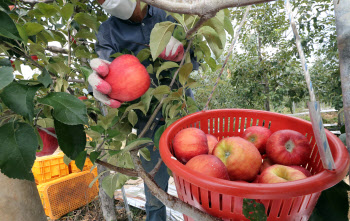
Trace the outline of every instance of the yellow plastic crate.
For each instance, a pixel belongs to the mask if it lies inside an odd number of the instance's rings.
[[[82,171],[90,171],[90,170],[93,165],[93,164],[89,158],[86,158],[86,160]],[[70,173],[81,172],[81,170],[75,165],[75,161],[73,159],[70,163]]]
[[[54,155],[39,157],[37,157],[32,168],[32,172],[33,172],[36,184],[41,184],[54,180],[58,178],[63,177],[69,174],[69,168],[63,161],[63,157],[64,155],[62,151],[61,153]]]
[[[64,215],[83,206],[87,204],[93,200],[98,196],[98,185],[96,181],[90,189],[89,184],[94,180],[95,174],[88,171],[83,171],[85,172],[74,173],[43,184],[37,185],[38,190],[46,215],[53,219],[58,219]]]

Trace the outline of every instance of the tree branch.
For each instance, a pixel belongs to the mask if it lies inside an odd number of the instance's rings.
[[[47,45],[46,50],[50,51],[54,53],[57,53],[68,54],[68,51],[65,49],[55,46],[48,46]]]
[[[129,176],[133,177],[137,177],[138,176],[138,172],[136,170],[132,169],[124,168],[115,166],[111,164],[101,160],[97,159],[96,158],[95,163],[96,163],[109,169],[113,171],[115,171],[123,174]],[[89,156],[91,155],[87,154],[88,157],[91,157]]]
[[[152,195],[156,196],[164,205],[168,207],[181,212],[191,217],[195,220],[202,220],[209,221],[211,220],[216,221],[220,221],[221,219],[212,216],[202,211],[197,208],[182,201],[176,197],[170,195],[163,190],[156,184],[154,180],[143,168],[140,160],[137,155],[137,151],[131,151],[130,154],[133,160],[135,166],[135,170],[138,171],[138,176],[142,178],[147,186],[148,186],[150,191],[151,191]]]
[[[201,19],[187,32],[186,37],[187,39],[191,37],[190,36],[198,30],[202,25],[204,23],[211,18],[215,16],[216,13],[210,13],[205,15],[199,18]]]
[[[161,160],[163,159],[159,158],[157,163],[153,169],[151,169],[153,170],[149,172],[149,174],[153,179],[154,177],[160,168],[160,166],[161,166],[163,161]]]
[[[27,4],[34,5],[38,3],[52,3],[56,1],[54,0],[20,0],[21,2]]]
[[[233,7],[238,7],[256,4],[273,1],[275,0],[221,0],[199,1],[194,1],[194,3],[189,3],[181,1],[159,0],[140,0],[148,4],[167,11],[184,14],[195,14],[201,17],[208,14],[215,13],[222,9]]]

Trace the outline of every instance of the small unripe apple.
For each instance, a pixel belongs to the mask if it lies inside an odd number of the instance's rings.
[[[39,152],[35,153],[37,154],[35,155],[39,157],[53,154],[57,149],[58,147],[58,143],[57,138],[56,138],[44,131],[40,129],[38,129],[38,131],[43,143],[43,150]],[[55,129],[53,128],[45,128],[52,133],[55,134]]]
[[[109,67],[109,74],[103,79],[111,85],[112,91],[108,95],[112,98],[122,102],[127,101],[131,101],[136,99],[140,97],[149,89],[151,80],[149,75],[145,67],[139,62],[138,58],[132,55],[126,54],[120,56],[113,60]]]

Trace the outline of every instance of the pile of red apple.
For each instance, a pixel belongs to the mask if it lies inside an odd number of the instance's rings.
[[[234,181],[238,181],[260,183],[278,183],[299,180],[312,175],[309,171],[301,166],[306,164],[312,149],[306,137],[297,131],[286,129],[276,131],[272,133],[270,129],[260,126],[253,126],[248,128],[243,132],[242,137],[237,136],[227,137],[220,140],[216,137],[210,134],[206,134],[201,130],[197,128],[187,128],[182,130],[177,133],[173,140],[173,148],[175,157],[188,168],[209,176]]]

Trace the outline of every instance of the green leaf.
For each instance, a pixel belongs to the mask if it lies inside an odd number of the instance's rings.
[[[150,152],[147,147],[145,147],[141,149],[140,148],[139,152],[143,158],[147,161],[151,161],[151,157]]]
[[[36,91],[41,87],[39,86],[31,86],[20,84],[16,82],[13,82],[4,88],[0,96],[2,100],[5,104],[8,107],[16,113],[21,115],[27,119],[31,121],[34,117],[34,97],[36,93]]]
[[[234,35],[234,31],[231,21],[229,17],[225,16],[224,21],[224,27],[225,29],[228,33],[230,35],[233,37]]]
[[[43,118],[38,120],[37,121],[37,125],[38,125],[44,128],[53,127],[54,127],[54,122],[52,118]]]
[[[68,21],[72,15],[74,11],[74,5],[70,3],[66,3],[68,4],[65,4],[62,8],[60,13],[64,19]]]
[[[253,199],[243,199],[243,213],[246,218],[247,218],[251,221],[266,221],[267,219],[267,217],[265,213],[265,208],[263,204],[257,202]]]
[[[193,64],[191,63],[187,63],[185,64],[180,68],[179,73],[179,80],[181,84],[181,85],[185,85],[189,76],[191,73],[193,69]]]
[[[203,35],[207,41],[209,45],[209,46],[217,58],[219,58],[223,50],[223,47],[222,42],[217,32],[211,27],[207,26],[203,26],[198,30],[198,34]]]
[[[8,85],[12,82],[14,77],[13,76],[13,68],[11,67],[1,67],[0,70],[0,90],[2,89]]]
[[[128,118],[129,122],[133,125],[131,126],[135,126],[138,120],[137,113],[136,115],[135,111],[131,110],[132,111],[129,111]]]
[[[343,143],[346,147],[346,133],[344,133],[340,135],[339,138]]]
[[[120,52],[116,52],[118,53],[115,53],[109,56],[112,58],[116,58],[124,54]]]
[[[36,158],[35,154],[37,149],[38,145],[37,137],[32,127],[25,123],[17,123],[12,122],[5,124],[0,127],[0,148],[1,152],[0,157],[0,171],[10,178],[23,179],[34,181],[34,177],[31,171],[33,165]]]
[[[145,112],[147,113],[149,109],[151,101],[153,96],[152,93],[154,89],[153,88],[149,88],[145,94],[141,96],[141,100],[144,106]]]
[[[94,151],[90,153],[90,160],[94,165],[96,160],[99,156],[100,156],[101,152],[102,151]]]
[[[38,98],[38,102],[54,107],[53,114],[54,118],[59,121],[65,124],[69,125],[88,124],[88,121],[86,105],[76,97],[67,93],[63,92],[54,92],[49,94],[43,98]]]
[[[38,23],[28,22],[23,25],[25,26],[23,26],[27,35],[28,36],[32,36],[37,34],[43,30],[44,30],[44,26]]]
[[[109,197],[113,198],[114,196],[114,191],[115,193],[118,178],[118,174],[111,174],[105,177],[104,178],[102,182],[102,187],[105,192]]]
[[[167,85],[162,85],[160,86],[159,86],[153,90],[152,94],[155,95],[162,95],[170,93],[170,87]]]
[[[309,220],[310,221],[327,221],[331,220],[344,221],[348,221],[348,213],[349,209],[348,192],[350,189],[349,185],[342,181],[334,186],[326,190],[322,191],[321,195],[318,200],[315,208]]]
[[[55,130],[60,148],[70,159],[75,160],[79,153],[83,151],[85,149],[86,141],[86,135],[84,131],[84,127],[82,124],[76,125],[69,125],[62,123],[58,120],[54,119]]]
[[[25,29],[22,25],[16,24],[16,27],[18,31],[20,36],[23,40],[26,45],[28,41],[28,36]]]
[[[138,58],[140,62],[142,62],[150,57],[151,53],[150,49],[149,48],[145,48],[143,49],[138,53],[136,57]]]
[[[12,65],[11,66],[11,61],[9,59],[5,58],[4,59],[0,59],[0,66],[4,66],[11,67]]]
[[[38,3],[37,5],[36,3],[36,8],[38,8],[43,15],[48,18],[53,16],[57,14],[57,10],[56,9],[53,5],[49,4],[42,3]]]
[[[159,127],[155,133],[154,138],[154,145],[158,148],[159,148],[159,144],[160,138],[164,131],[165,131],[166,127],[165,125],[161,125],[163,126]]]
[[[41,74],[42,75],[39,75],[37,79],[38,79],[39,83],[40,81],[44,86],[46,89],[49,85],[53,84],[52,78],[51,77],[49,73],[46,69],[44,69]]]
[[[86,80],[88,78],[89,76],[93,71],[91,68],[84,66],[80,66],[80,69],[83,74]]]
[[[158,78],[159,80],[159,76],[162,71],[172,68],[179,67],[179,65],[177,63],[170,61],[166,62],[164,62],[158,69],[156,73],[157,80]]]
[[[4,36],[4,37],[16,40],[21,40],[19,33],[15,24],[11,18],[6,12],[2,11],[0,11],[0,36]]]
[[[86,13],[79,12],[81,13],[77,13],[74,17],[74,20],[78,23],[84,25],[85,25],[90,28],[97,32],[98,30],[98,25],[96,17],[94,17]]]
[[[79,153],[75,159],[75,164],[79,170],[80,168],[81,172],[83,170],[87,155],[87,151],[83,151]]]
[[[68,157],[65,155],[64,154],[63,160],[66,165],[69,166],[69,165],[72,160]]]
[[[139,146],[145,144],[149,143],[153,143],[152,139],[148,138],[139,138],[137,139],[136,139],[127,144],[125,148],[123,149],[122,153],[126,152]]]
[[[169,22],[171,21],[167,21],[165,22],[157,23],[152,30],[150,37],[150,46],[151,54],[154,61],[161,53],[164,50],[170,39],[175,26],[175,23]]]

